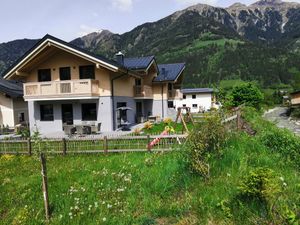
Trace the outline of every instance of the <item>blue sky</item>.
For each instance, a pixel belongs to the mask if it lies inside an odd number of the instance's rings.
[[[48,33],[64,40],[69,41],[75,38],[100,29],[107,29],[116,33],[124,33],[143,23],[155,21],[164,17],[176,11],[197,3],[204,3],[212,5],[226,7],[238,1],[236,0],[20,0],[1,0],[0,17],[0,25],[1,31],[0,38],[0,42],[5,42],[17,39],[30,38],[40,38]],[[255,2],[255,0],[241,0],[240,3],[249,4]]]

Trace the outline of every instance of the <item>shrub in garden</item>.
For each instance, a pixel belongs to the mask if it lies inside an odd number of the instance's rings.
[[[153,126],[154,125],[150,122],[146,122],[144,125],[143,129],[150,130]]]
[[[286,130],[282,130],[277,128],[273,128],[273,129],[264,130],[259,137],[261,142],[271,150],[282,154],[288,159],[290,159],[295,162],[299,162],[300,156],[300,139],[290,132],[290,131]]]
[[[221,122],[221,118],[219,114],[214,114],[214,115],[206,117],[203,123],[199,126],[195,128],[188,138],[188,144],[186,153],[187,161],[191,169],[195,172],[201,175],[205,178],[209,178],[209,169],[210,167],[208,161],[209,158],[212,154],[221,155],[222,148],[226,141],[226,131],[224,126]]]
[[[268,168],[262,168],[260,167],[258,168],[250,171],[247,175],[242,178],[239,188],[240,192],[241,195],[250,199],[257,200],[262,200],[266,202],[267,202],[274,199],[281,190],[279,183],[279,178],[275,175],[274,171]]]
[[[169,125],[173,122],[172,118],[166,118],[163,120],[164,124]]]

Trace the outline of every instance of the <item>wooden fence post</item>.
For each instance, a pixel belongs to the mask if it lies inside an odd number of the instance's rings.
[[[104,136],[103,143],[104,153],[108,153],[108,141],[107,136]]]
[[[151,142],[150,136],[148,133],[147,138],[147,150],[150,151],[151,151],[150,140]]]
[[[46,161],[45,154],[43,153],[40,154],[41,168],[42,179],[43,195],[45,211],[45,215],[47,222],[50,218],[49,202],[48,193],[48,189],[47,176],[47,172]]]
[[[27,143],[28,155],[31,156],[32,155],[32,151],[31,138],[29,138],[27,139]]]
[[[63,155],[66,155],[67,150],[67,146],[66,139],[64,138],[62,139],[63,143]]]
[[[239,108],[236,113],[237,113],[237,130],[240,130],[241,128],[241,113]]]

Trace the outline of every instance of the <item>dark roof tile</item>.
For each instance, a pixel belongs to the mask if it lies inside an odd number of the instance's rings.
[[[22,97],[23,95],[23,87],[22,83],[15,81],[3,80],[5,79],[0,78],[0,92],[1,92],[11,97]]]
[[[183,89],[180,91],[184,94],[200,93],[213,93],[214,91],[214,89],[210,88],[191,88],[189,89]]]
[[[153,56],[147,56],[145,57],[140,57],[128,58],[124,58],[124,65],[127,69],[134,70],[138,70],[147,69],[153,60],[155,60],[155,57]]]
[[[174,64],[159,64],[158,66],[159,70],[159,74],[154,80],[154,82],[158,82],[175,81],[183,71],[185,67],[185,63],[176,63]]]

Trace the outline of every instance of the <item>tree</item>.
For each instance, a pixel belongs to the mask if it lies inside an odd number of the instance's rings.
[[[260,108],[260,104],[261,104],[264,98],[264,95],[254,83],[245,83],[237,86],[233,88],[231,92],[229,94],[227,99],[230,106],[234,106],[235,107],[243,104],[257,108]]]

